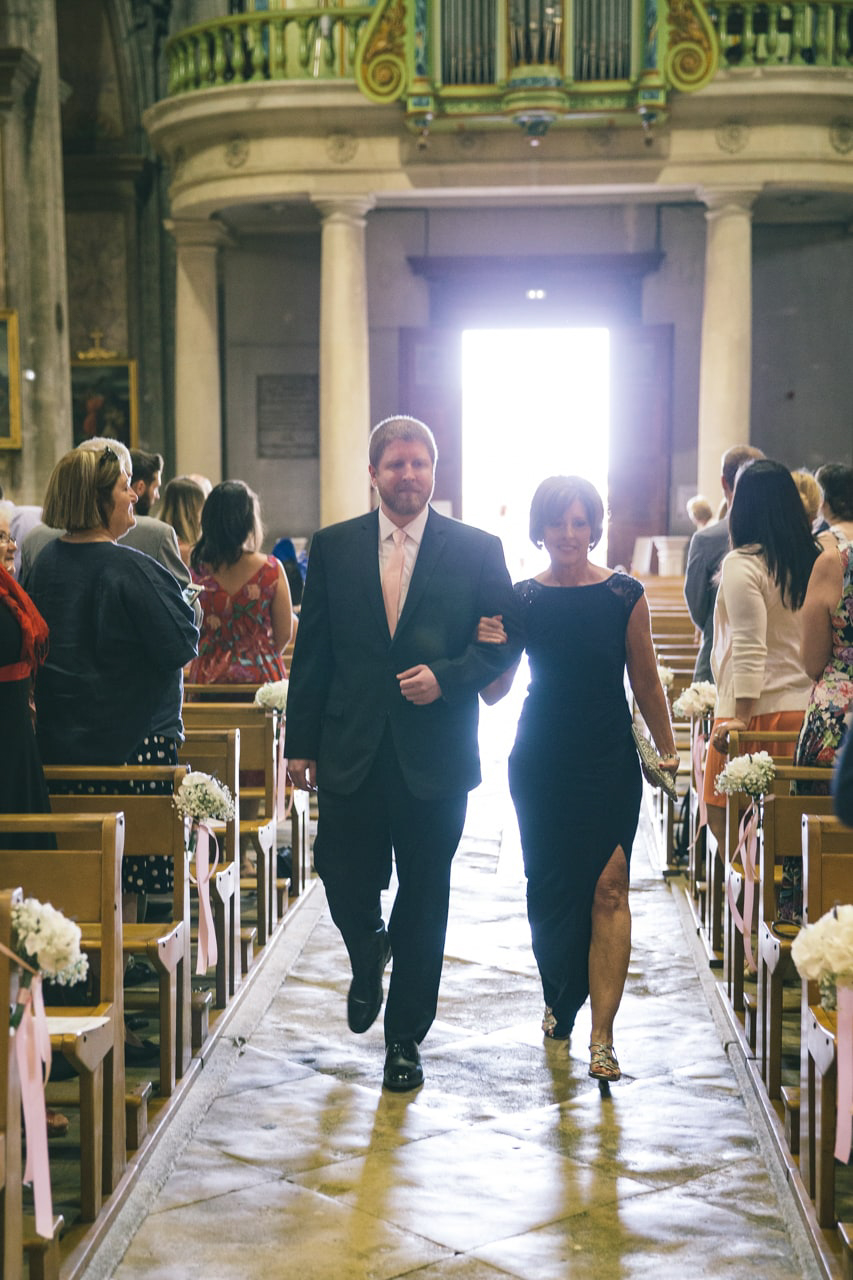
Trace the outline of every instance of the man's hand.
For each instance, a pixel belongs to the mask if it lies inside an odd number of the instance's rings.
[[[505,644],[508,639],[502,623],[502,615],[495,615],[491,617],[485,615],[479,619],[475,638],[478,643]]]
[[[317,766],[315,760],[307,759],[288,759],[288,772],[295,790],[310,791],[316,790],[317,780]]]
[[[400,683],[400,690],[405,699],[416,705],[427,705],[437,700],[443,695],[439,684],[431,669],[425,665],[421,664],[398,674],[397,678]]]

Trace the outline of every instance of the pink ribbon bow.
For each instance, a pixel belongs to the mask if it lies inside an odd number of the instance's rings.
[[[210,901],[210,879],[215,870],[219,860],[218,844],[214,835],[203,823],[193,822],[193,836],[191,844],[195,853],[195,876],[190,875],[198,889],[199,901],[199,923],[196,974],[202,975],[217,962],[218,952],[212,911]],[[210,863],[209,848],[210,840],[214,843],[214,862]]]
[[[21,1097],[27,1153],[23,1181],[33,1185],[35,1228],[39,1236],[49,1239],[53,1236],[53,1217],[48,1150],[45,1086],[49,1072],[51,1056],[50,1034],[43,1001],[42,975],[19,956],[0,943],[0,950],[31,976],[29,984],[19,987],[18,1008],[22,1011],[18,1025],[14,1028],[15,1050],[21,1089]]]
[[[751,940],[751,931],[755,885],[758,879],[757,864],[757,856],[759,821],[758,805],[753,801],[742,816],[739,828],[740,837],[733,856],[733,860],[740,855],[744,873],[744,908],[742,916],[737,907],[731,881],[727,882],[726,890],[731,914],[736,928],[743,935],[744,953],[750,973],[757,973],[757,966],[752,949]]]
[[[837,988],[837,1020],[836,1043],[837,1077],[837,1104],[835,1158],[845,1164],[849,1161],[853,1131],[853,988],[839,984]]]

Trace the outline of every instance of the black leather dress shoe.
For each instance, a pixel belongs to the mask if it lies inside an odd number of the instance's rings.
[[[387,1045],[383,1079],[384,1086],[390,1090],[398,1092],[405,1092],[419,1087],[424,1082],[424,1074],[417,1044],[412,1040],[391,1042]]]
[[[387,933],[383,930],[373,956],[354,974],[347,998],[347,1017],[350,1030],[357,1034],[365,1033],[374,1023],[382,1006],[383,996],[382,978],[385,967],[391,955],[391,946]]]

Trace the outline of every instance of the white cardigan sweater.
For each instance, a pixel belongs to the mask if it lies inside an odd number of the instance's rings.
[[[801,615],[784,605],[779,587],[770,576],[763,557],[737,548],[723,559],[714,617],[714,634],[711,664],[717,690],[716,717],[734,717],[736,697],[757,699],[753,715],[806,709],[813,683],[799,662]]]

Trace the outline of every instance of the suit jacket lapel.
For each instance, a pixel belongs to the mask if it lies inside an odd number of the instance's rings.
[[[401,631],[417,606],[445,548],[445,532],[440,518],[430,509],[423,536],[395,636]]]
[[[379,572],[378,531],[378,512],[374,510],[363,518],[358,530],[358,545],[356,549],[359,567],[362,576],[364,597],[378,625],[388,638],[389,634]]]

